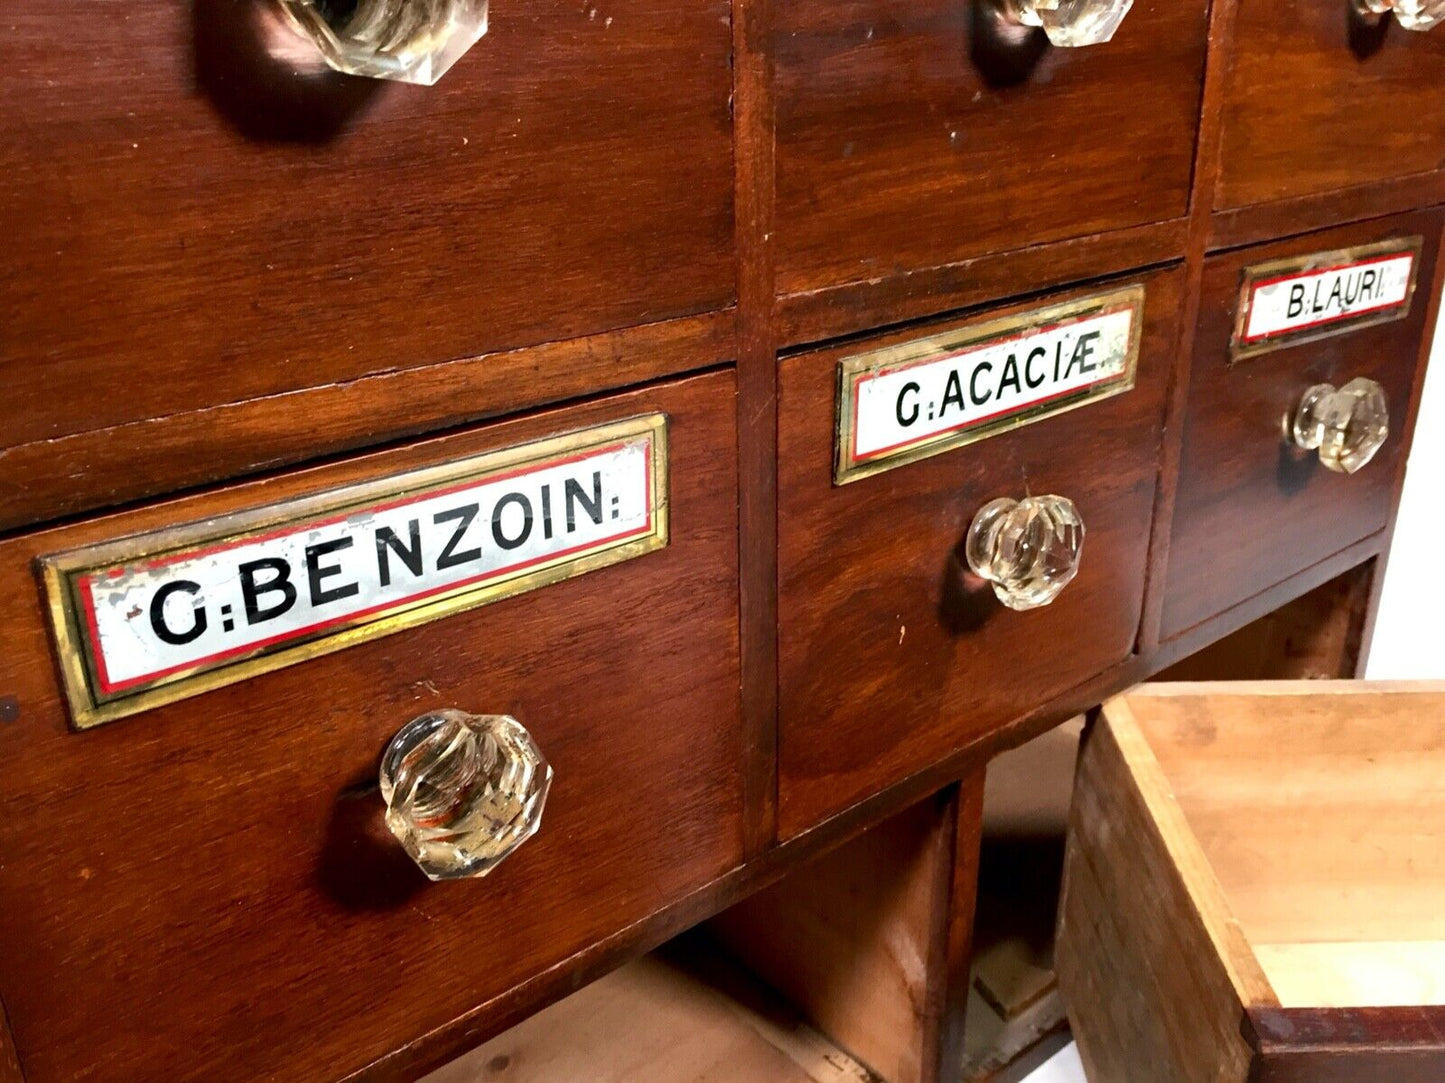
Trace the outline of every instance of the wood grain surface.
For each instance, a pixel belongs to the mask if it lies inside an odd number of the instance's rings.
[[[1445,74],[1445,36],[1404,30],[1390,16],[1375,25],[1352,15],[1349,4],[1299,0],[1261,3],[1233,0],[1239,10],[1230,47],[1231,71],[1224,108],[1223,149],[1214,204],[1224,210],[1335,191],[1436,172],[1445,166],[1445,104],[1434,89]]]
[[[958,810],[951,791],[915,806],[719,916],[708,928],[739,960],[804,1010],[810,1020],[888,1083],[939,1083],[938,1026],[948,979],[945,941],[950,920]]]
[[[443,430],[562,399],[583,397],[605,387],[651,381],[669,373],[718,366],[734,353],[734,313],[723,311],[401,371],[388,372],[277,395],[108,427],[0,450],[0,529],[14,528],[254,474],[431,431]]]
[[[1360,670],[1363,625],[1368,611],[1370,590],[1378,573],[1375,561],[1359,566],[1285,604],[1169,667],[1155,678],[1162,681],[1343,679],[1356,676]]]
[[[1440,761],[1445,689],[1439,682],[1241,682],[1149,684],[1108,703],[1085,746],[1075,796],[1059,930],[1058,965],[1081,1053],[1092,1078],[1160,1083],[1185,1081],[1371,1083],[1436,1079],[1445,1063],[1445,1007],[1439,1006],[1439,978],[1428,966],[1445,948],[1437,912],[1425,902],[1439,896]]]
[[[433,88],[331,74],[264,0],[205,0],[132,9],[122,3],[63,0],[13,16],[0,43],[0,65],[7,71],[0,122],[8,166],[0,183],[10,246],[0,282],[6,332],[0,374],[13,406],[2,442],[18,444],[727,307],[734,299],[730,36],[728,0],[529,0],[493,11],[489,33]],[[550,374],[518,367],[512,377],[545,383]]]
[[[424,1083],[636,1083],[640,1080],[706,1083],[876,1083],[876,1077],[808,1023],[795,1009],[695,934],[637,960],[545,1010],[425,1078]]]
[[[722,372],[156,507],[12,539],[0,547],[0,587],[13,606],[0,669],[0,694],[13,706],[0,730],[0,754],[12,773],[0,796],[0,988],[28,1083],[72,1079],[102,1066],[107,1079],[335,1079],[365,1067],[721,876],[742,860],[742,765],[738,712],[737,569],[734,378]],[[197,518],[654,410],[670,415],[672,545],[656,553],[79,734],[68,731],[31,561],[37,554]],[[541,832],[486,880],[428,884],[382,826],[376,766],[388,738],[412,716],[442,705],[514,715],[527,725],[557,771]]]
[[[1115,1083],[1246,1083],[1253,1054],[1240,1029],[1245,1004],[1278,1004],[1231,913],[1205,855],[1170,793],[1170,784],[1124,698],[1105,704],[1104,717],[1084,742],[1071,813],[1055,955],[1057,972],[1082,1060],[1090,1079]]]
[[[1335,1010],[1303,1009],[1251,1009],[1244,1031],[1260,1053],[1253,1083],[1433,1083],[1445,1076],[1445,1005],[1406,1008]]]
[[[1439,214],[1419,212],[1211,257],[1205,266],[1173,519],[1160,635],[1166,639],[1386,525],[1405,458],[1417,365],[1424,363],[1422,343],[1428,339],[1429,295],[1417,294],[1408,318],[1231,362],[1229,351],[1243,268],[1266,261],[1420,234],[1426,239],[1418,282],[1432,283],[1441,227]],[[1384,387],[1389,405],[1392,436],[1371,463],[1353,476],[1326,471],[1316,457],[1284,443],[1281,422],[1307,388],[1323,381],[1339,386],[1357,376],[1371,377]]]
[[[771,42],[776,70],[778,290],[786,295],[842,283],[877,279],[991,253],[1180,217],[1186,212],[1206,48],[1206,5],[1200,0],[1139,0],[1112,43],[1083,49],[1052,48],[1041,33],[1002,25],[984,0],[926,0],[901,6],[880,0],[797,0],[774,7]]]
[[[998,31],[983,1],[535,0],[494,8],[490,34],[434,89],[334,77],[275,34],[264,0],[209,0],[150,8],[61,0],[12,15],[0,44],[7,168],[0,182],[12,254],[0,269],[0,377],[11,399],[0,462],[0,589],[12,602],[0,672],[0,754],[19,783],[0,789],[0,986],[15,1048],[0,1025],[0,1080],[187,1078],[404,1081],[982,767],[985,760],[1343,574],[1372,587],[1361,622],[1356,589],[1317,632],[1347,655],[1368,631],[1415,407],[1433,298],[1419,297],[1410,321],[1256,359],[1240,380],[1217,365],[1248,243],[1274,255],[1409,231],[1439,236],[1441,216],[1410,212],[1445,201],[1445,108],[1436,101],[1445,37],[1351,25],[1344,3],[1138,0],[1112,45],[1069,51]],[[65,732],[30,560],[39,553],[656,407],[674,416],[674,537],[668,551],[80,736]],[[830,484],[833,361],[862,342],[911,338],[918,322],[1120,274],[1149,278],[1152,301],[1139,389],[1123,397],[836,491]],[[442,699],[522,715],[560,770],[544,832],[486,882],[429,887],[376,831],[375,757],[397,725]],[[1076,498],[1090,528],[1082,575],[1048,611],[1013,615],[957,587],[955,547],[978,503],[1026,487]],[[1445,1019],[1256,1009],[1244,1025],[1265,1082],[1440,1079]],[[1305,478],[1253,441],[1298,381],[1366,373],[1388,382],[1396,438],[1360,478]],[[929,933],[919,1065],[960,1059],[977,859],[975,792],[963,785],[944,932]],[[1273,665],[1280,636],[1246,631]],[[1337,1048],[1364,1028],[1373,1046]]]
[[[1025,712],[1029,703],[1061,692],[1127,657],[1135,645],[1144,585],[1144,569],[1180,283],[1178,271],[1145,276],[1147,290],[1138,385],[1126,394],[838,488],[832,476],[837,362],[844,356],[943,329],[938,325],[798,356],[783,362],[780,431],[780,834],[785,838],[964,746],[973,736]],[[994,497],[1057,493],[1076,501],[1088,532],[1079,576],[1052,605],[1026,614],[1004,609],[987,585],[969,575],[957,552],[975,512]]]

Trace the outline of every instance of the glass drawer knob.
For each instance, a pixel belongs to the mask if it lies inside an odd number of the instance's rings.
[[[1356,9],[1363,14],[1370,16],[1383,16],[1392,12],[1401,27],[1414,31],[1428,31],[1445,20],[1445,0],[1355,0]]]
[[[293,26],[316,45],[329,65],[342,73],[390,79],[432,86],[487,30],[488,0],[278,0]]]
[[[982,507],[971,523],[965,545],[966,562],[975,574],[990,582],[999,601],[1010,609],[1023,611],[1050,604],[1077,574],[1085,533],[1083,522],[1074,503],[1067,498],[1049,495],[1016,500],[1001,497]]]
[[[392,739],[383,755],[379,785],[387,807],[386,824],[419,867],[432,881],[484,876],[538,831],[553,772],[526,728],[509,716],[478,716],[451,709],[427,713],[407,723]]]
[[[1042,28],[1053,46],[1078,47],[1109,42],[1132,6],[1133,0],[996,0],[1005,19],[1020,25]]]
[[[1305,450],[1318,450],[1320,460],[1327,469],[1351,475],[1369,463],[1390,435],[1386,393],[1376,381],[1356,377],[1338,390],[1328,383],[1317,384],[1305,392],[1288,424],[1288,435],[1294,444]]]

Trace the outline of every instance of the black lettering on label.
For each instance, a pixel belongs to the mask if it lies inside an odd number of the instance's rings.
[[[981,406],[987,403],[993,395],[992,390],[988,389],[982,397],[977,390],[977,381],[980,375],[986,372],[991,372],[993,367],[990,362],[980,361],[970,377],[969,390],[970,399],[974,405]]]
[[[1374,300],[1378,297],[1372,293],[1378,283],[1379,277],[1377,268],[1371,268],[1364,271],[1362,277],[1361,300]]]
[[[1064,341],[1062,337],[1056,343],[1055,354],[1054,377],[1054,381],[1057,382],[1061,379],[1061,373],[1062,353]]]
[[[1090,332],[1075,341],[1072,353],[1064,373],[1064,379],[1068,378],[1076,372],[1087,374],[1097,368],[1097,364],[1087,364],[1089,358],[1092,354],[1092,344],[1099,336],[1099,332]]]
[[[961,412],[966,409],[960,374],[957,369],[951,369],[948,375],[944,395],[939,405],[938,412],[940,418],[946,415],[950,406],[954,406]]]
[[[570,533],[576,530],[576,511],[579,504],[596,525],[603,524],[602,495],[602,487],[600,471],[593,471],[593,492],[590,500],[581,485],[575,479],[567,478],[564,485],[564,500],[567,531]]]
[[[541,500],[543,531],[544,538],[550,540],[553,536],[553,526],[551,508],[551,491],[550,484],[544,484],[541,489]]]
[[[1047,377],[1047,372],[1042,372],[1036,380],[1033,376],[1033,365],[1036,359],[1045,361],[1048,353],[1044,347],[1036,346],[1027,356],[1024,368],[1024,376],[1025,382],[1030,389],[1035,389],[1042,385]]]
[[[524,543],[530,535],[533,525],[533,514],[532,505],[525,495],[517,492],[505,494],[495,505],[491,519],[491,529],[493,537],[498,546],[505,550],[515,549]],[[523,522],[521,531],[516,537],[508,538],[504,532],[502,522],[503,513],[506,508],[515,504],[523,510]]]
[[[359,594],[360,586],[356,583],[344,584],[329,588],[323,586],[323,581],[341,573],[342,569],[339,563],[322,566],[321,559],[331,554],[351,547],[355,541],[350,535],[309,545],[305,548],[305,559],[310,599],[312,606],[319,606]]]
[[[439,571],[478,560],[481,554],[480,547],[460,551],[456,548],[471,525],[479,511],[479,504],[474,503],[437,513],[433,517],[434,523],[438,525],[454,521],[458,524],[438,557],[436,566]]]
[[[297,600],[296,587],[290,582],[291,570],[289,563],[284,558],[261,558],[240,564],[238,568],[247,622],[253,625],[279,617],[291,609]],[[279,594],[281,598],[267,606],[261,605],[261,598],[268,594]],[[263,581],[258,578],[258,573],[270,573]]]
[[[378,529],[375,538],[380,586],[386,587],[391,584],[391,566],[388,554],[394,553],[415,578],[423,574],[423,560],[421,545],[419,520],[413,519],[408,522],[409,546],[404,545],[393,529],[385,526]]]
[[[902,427],[908,427],[915,423],[919,416],[919,408],[916,402],[911,405],[911,412],[905,414],[905,406],[904,399],[910,392],[916,395],[920,392],[920,385],[915,382],[909,381],[903,386],[898,395],[895,407],[895,413],[898,424]]]
[[[187,580],[175,580],[162,586],[153,597],[150,605],[149,616],[151,627],[157,638],[170,645],[184,645],[200,637],[207,629],[207,617],[203,604],[193,605],[194,619],[190,627],[183,631],[174,630],[166,623],[164,611],[166,602],[173,594],[184,592],[194,596],[202,590],[197,583]]]
[[[1001,399],[1005,389],[1011,385],[1017,395],[1022,393],[1022,387],[1020,381],[1019,367],[1015,354],[1010,353],[1005,362],[999,385],[998,394]]]
[[[1344,304],[1346,308],[1353,306],[1360,298],[1363,275],[1357,273],[1346,276],[1344,280]]]
[[[1326,309],[1330,308],[1341,309],[1343,300],[1342,289],[1342,278],[1336,277],[1329,297],[1326,303]]]
[[[1292,319],[1304,314],[1306,289],[1305,284],[1296,282],[1290,286],[1287,310],[1287,318]]]

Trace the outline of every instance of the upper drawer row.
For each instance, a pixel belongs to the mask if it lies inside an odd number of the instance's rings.
[[[727,308],[735,298],[730,0],[498,0],[489,32],[433,87],[333,75],[313,48],[260,0],[138,6],[122,19],[96,19],[85,0],[60,0],[14,16],[0,47],[7,78],[0,128],[15,165],[0,183],[10,237],[6,340],[0,379],[20,403],[5,443],[22,444],[382,373]],[[796,0],[773,5],[769,38],[774,84],[777,291],[800,293],[1183,216],[1191,183],[1209,31],[1207,0],[1136,0],[1110,43],[1066,49],[984,0]],[[1344,0],[1278,0],[1239,8],[1228,97],[1219,205],[1234,206],[1437,170],[1445,133],[1445,30],[1413,34],[1389,17],[1371,30]],[[547,384],[549,362],[539,360],[530,382]]]

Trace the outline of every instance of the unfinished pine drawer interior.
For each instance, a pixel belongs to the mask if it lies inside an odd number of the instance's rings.
[[[1333,682],[1161,684],[1137,690],[1107,704],[1082,753],[1072,812],[1056,950],[1060,984],[1086,1067],[1094,1083],[1267,1080],[1437,1080],[1445,1077],[1445,808],[1445,686]]]

